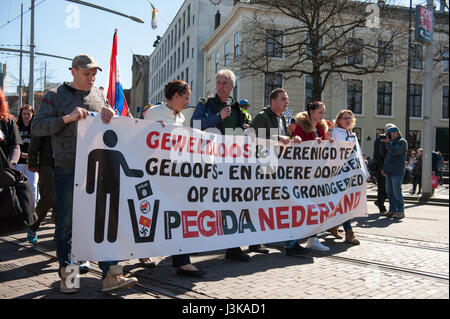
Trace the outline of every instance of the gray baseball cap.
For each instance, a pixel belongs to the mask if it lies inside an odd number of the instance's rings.
[[[103,71],[102,70],[92,56],[85,54],[78,54],[72,61],[72,67],[68,69],[71,69],[76,67],[80,67],[84,69],[89,69],[96,68],[101,71]]]

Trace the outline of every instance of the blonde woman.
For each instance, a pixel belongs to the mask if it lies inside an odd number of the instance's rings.
[[[356,122],[353,112],[350,110],[341,110],[337,115],[334,123],[331,137],[337,141],[341,141],[358,142],[356,134],[352,132]],[[350,219],[343,224],[346,236],[345,237],[345,241],[351,244],[358,245],[361,243],[356,238],[351,225],[352,220]],[[338,233],[338,226],[337,226],[329,230],[336,238],[340,239],[342,238]]]

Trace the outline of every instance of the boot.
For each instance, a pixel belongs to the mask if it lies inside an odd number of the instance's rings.
[[[103,287],[102,291],[105,292],[111,291],[117,289],[126,288],[130,288],[135,285],[139,281],[134,277],[128,278],[123,275],[123,267],[119,265],[111,266],[107,273],[107,275],[103,281]]]
[[[335,227],[328,229],[327,231],[331,233],[334,237],[338,239],[342,239],[342,236],[339,235],[338,230],[339,226],[335,226]]]
[[[357,239],[356,238],[353,231],[345,231],[345,242],[355,245],[359,245],[360,243],[361,242]]]
[[[65,294],[69,294],[76,293],[79,287],[75,287],[76,284],[76,280],[75,276],[78,274],[74,274],[74,278],[68,279],[68,277],[73,273],[65,270],[67,269],[65,267],[60,269],[60,275],[61,279],[60,284],[60,292],[61,292]],[[70,288],[69,288],[67,284],[69,284]]]

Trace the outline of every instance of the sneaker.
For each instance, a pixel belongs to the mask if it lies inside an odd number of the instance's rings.
[[[322,244],[317,237],[310,237],[307,242],[306,248],[319,251],[325,252],[330,250],[330,248]]]
[[[394,217],[392,216],[396,213],[394,212],[390,211],[386,213],[385,216],[388,217]]]
[[[123,274],[123,267],[119,265],[111,266],[107,273],[107,275],[103,281],[102,285],[103,285],[102,292],[106,292],[118,289],[129,288],[133,287],[138,281],[135,277],[126,278]]]
[[[395,219],[401,219],[405,217],[405,216],[404,212],[396,212],[392,217]]]
[[[252,252],[264,254],[269,254],[269,250],[262,245],[258,244],[256,245],[250,245],[249,247],[249,251]]]
[[[60,292],[64,293],[65,294],[71,294],[75,293],[79,290],[78,289],[75,285],[76,275],[72,278],[68,280],[68,277],[72,274],[71,272],[67,272],[65,267],[60,269],[60,278],[61,276],[60,285]],[[67,285],[69,282],[69,286]]]
[[[297,241],[292,248],[286,248],[286,255],[289,256],[303,255],[307,254],[308,250],[305,248],[299,245]]]
[[[225,258],[230,259],[237,260],[235,261],[247,262],[250,260],[250,256],[248,254],[244,253],[243,252],[239,254],[237,253],[231,253],[227,252],[225,256]]]
[[[37,244],[37,239],[38,241],[37,234],[37,233],[30,230],[28,230],[27,235],[27,239],[30,243],[34,245],[35,244]]]
[[[88,273],[91,267],[89,261],[81,261],[77,263],[79,267],[79,274],[81,274],[83,275]]]

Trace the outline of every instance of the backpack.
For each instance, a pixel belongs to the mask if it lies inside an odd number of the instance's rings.
[[[0,224],[2,231],[7,223],[13,227],[22,227],[25,225],[29,226],[36,222],[37,216],[34,210],[34,202],[32,196],[31,186],[29,185],[27,177],[22,173],[16,170],[9,168],[8,162],[2,150],[0,148]]]

